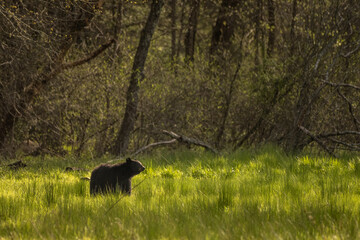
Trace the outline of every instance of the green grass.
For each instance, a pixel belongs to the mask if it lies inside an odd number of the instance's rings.
[[[360,160],[356,157],[345,157],[337,159],[318,156],[287,156],[275,147],[264,147],[257,151],[244,150],[222,156],[214,156],[210,154],[188,151],[168,152],[164,153],[158,152],[150,156],[138,157],[148,169],[133,179],[133,186],[143,181],[140,185],[134,188],[132,196],[122,198],[106,215],[105,212],[122,196],[117,194],[103,196],[89,197],[89,182],[80,180],[80,177],[89,176],[91,172],[64,172],[65,166],[75,166],[91,169],[101,162],[109,161],[109,159],[82,160],[49,158],[43,159],[24,159],[28,167],[18,171],[12,171],[5,167],[0,168],[0,239],[360,239],[359,223],[360,219]]]

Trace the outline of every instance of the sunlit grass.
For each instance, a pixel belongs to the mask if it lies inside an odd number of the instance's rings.
[[[355,239],[360,238],[359,226],[360,216],[360,167],[358,158],[335,159],[324,157],[296,156],[287,156],[275,147],[266,147],[256,151],[245,150],[222,156],[217,156],[191,151],[156,153],[151,156],[140,158],[147,170],[133,179],[133,195],[124,197],[109,211],[108,210],[122,196],[117,194],[103,196],[89,197],[89,182],[79,179],[84,176],[89,176],[91,172],[64,172],[65,166],[70,165],[91,169],[99,163],[110,159],[88,161],[72,159],[26,159],[29,167],[18,171],[12,171],[3,166],[0,173],[0,238],[11,239],[141,239]]]

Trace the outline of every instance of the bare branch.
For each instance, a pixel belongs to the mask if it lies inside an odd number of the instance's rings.
[[[299,126],[297,127],[307,135],[317,142],[319,145],[321,147],[330,155],[334,157],[336,157],[336,156],[333,152],[329,150],[327,146],[316,136],[307,129],[306,128],[302,126]]]
[[[0,63],[0,66],[4,65],[8,65],[12,63],[13,59],[11,56],[12,60],[10,61],[8,61]]]
[[[171,139],[173,140],[166,141],[162,141],[154,143],[152,143],[141,148],[136,151],[136,152],[131,155],[134,156],[135,156],[144,151],[150,148],[163,145],[167,145],[175,143],[178,140],[176,139]]]
[[[70,63],[66,63],[62,65],[62,69],[66,70],[67,69],[75,67],[81,65],[90,61],[96,57],[104,51],[114,43],[116,42],[114,41],[116,40],[112,39],[111,40],[104,44],[98,49],[93,52],[89,55],[84,58],[74,62]]]
[[[337,144],[345,146],[347,148],[343,148],[347,150],[359,151],[360,149],[360,147],[358,145],[352,144],[347,143],[342,141],[331,138],[329,138],[327,139]]]
[[[321,81],[328,85],[335,87],[345,87],[352,88],[358,90],[360,90],[360,87],[355,85],[343,83],[335,83],[323,80]]]
[[[25,87],[23,91],[29,95],[28,99],[32,98],[34,94],[34,90],[35,90],[44,86],[52,79],[64,70],[72,68],[81,65],[90,61],[96,57],[104,51],[114,43],[115,41],[116,40],[112,39],[110,41],[104,44],[98,49],[96,50],[88,56],[80,60],[70,63],[60,64],[57,66],[50,72],[46,74],[41,74],[34,78],[36,79],[40,79],[39,81],[35,81],[31,82],[28,86]],[[67,52],[70,48],[72,44],[72,41],[65,43],[61,53],[62,57],[59,57],[59,61],[60,63],[63,58]]]
[[[319,138],[326,138],[336,136],[353,135],[359,135],[360,137],[360,132],[356,131],[340,131],[342,132],[337,132],[322,134],[317,135],[316,137]]]
[[[341,54],[342,57],[347,58],[351,56],[353,54],[357,52],[360,48],[360,41],[358,41],[357,46],[351,51],[345,54]]]
[[[341,89],[337,89],[338,94],[341,96],[348,105],[348,108],[351,115],[353,119],[353,122],[355,126],[357,131],[359,131],[359,124],[360,124],[354,113],[353,109],[352,104],[348,98],[346,98],[346,96],[339,90]]]
[[[196,139],[190,138],[183,135],[180,135],[175,133],[171,131],[163,130],[162,133],[163,133],[170,136],[178,141],[182,143],[189,144],[191,144],[203,147],[207,150],[208,150],[216,154],[218,153],[217,150],[216,150],[207,144],[203,142]]]

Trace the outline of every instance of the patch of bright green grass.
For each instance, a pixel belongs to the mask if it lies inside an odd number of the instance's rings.
[[[139,185],[133,189],[133,193],[130,197],[117,194],[91,197],[89,193],[89,182],[79,179],[84,176],[89,177],[90,172],[64,172],[65,166],[73,166],[91,169],[101,162],[109,161],[110,159],[85,160],[48,158],[44,159],[29,158],[25,160],[29,167],[17,171],[12,171],[2,166],[0,173],[0,238],[9,239],[356,239],[360,238],[359,224],[360,218],[360,169],[359,160],[356,156],[338,159],[315,156],[287,156],[279,149],[269,146],[256,150],[243,150],[223,156],[216,156],[206,153],[191,151],[157,153],[139,158],[146,167],[146,171],[133,178],[133,186]],[[113,204],[121,198],[114,207]]]

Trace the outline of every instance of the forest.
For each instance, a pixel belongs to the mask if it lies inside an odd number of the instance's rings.
[[[0,239],[352,239],[360,239],[360,3],[355,0],[68,0],[0,0]],[[107,170],[112,162],[122,166],[122,174],[105,171],[97,184],[93,174],[99,167]],[[105,178],[112,180],[112,192],[90,193],[96,186],[106,190]]]
[[[0,60],[0,147],[2,156],[15,156],[19,149],[35,154],[49,154],[57,156],[91,154],[95,156],[131,154],[147,146],[146,151],[156,146],[175,148],[180,144],[190,147],[202,146],[213,151],[233,151],[240,148],[270,143],[279,146],[288,152],[299,152],[305,149],[314,149],[333,156],[342,151],[359,151],[360,145],[360,6],[358,1],[315,0],[205,0],[182,1],[176,0],[131,1],[99,0],[15,0],[11,1],[1,0],[0,5]]]

